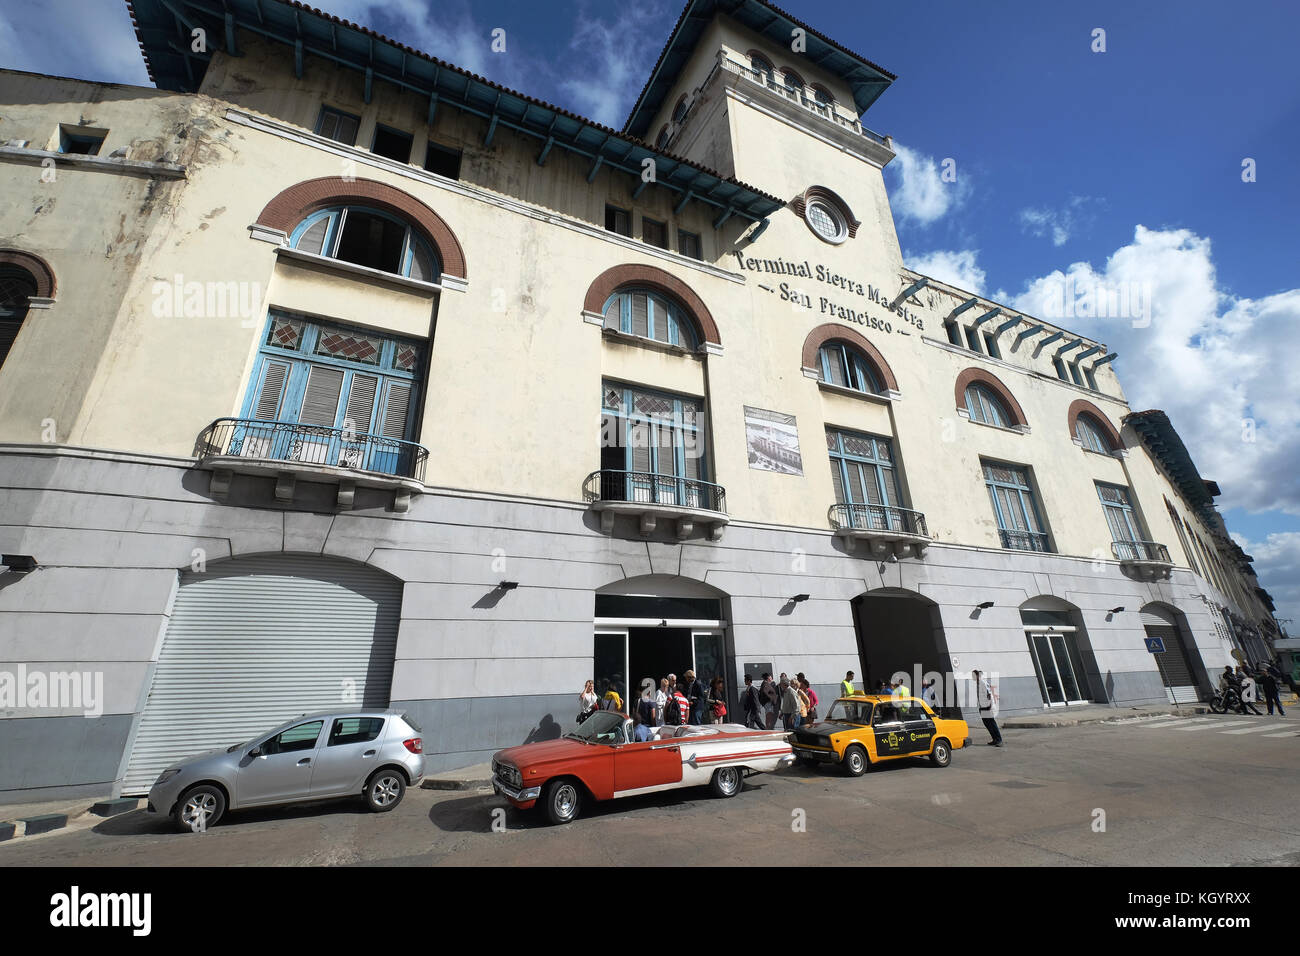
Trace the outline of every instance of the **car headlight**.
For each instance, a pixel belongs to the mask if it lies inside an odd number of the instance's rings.
[[[159,776],[155,782],[155,786],[162,784],[180,773],[180,770],[175,768],[166,770]]]

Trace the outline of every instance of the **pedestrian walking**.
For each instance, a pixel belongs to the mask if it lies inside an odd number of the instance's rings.
[[[744,677],[744,687],[741,697],[741,703],[745,726],[750,729],[764,730],[763,704],[760,689],[753,684],[753,676],[747,672]]]
[[[1260,675],[1259,685],[1264,694],[1268,715],[1272,716],[1276,704],[1278,716],[1285,716],[1279,696],[1279,686],[1277,677],[1270,668],[1266,667]]]
[[[1005,745],[994,715],[998,697],[990,681],[978,670],[972,670],[972,677],[976,683],[978,707],[982,721],[991,736],[990,745],[1001,747]]]
[[[691,711],[690,723],[695,725],[706,724],[706,711],[708,699],[708,689],[704,683],[697,678],[693,670],[688,669],[684,672],[683,677],[687,685],[687,697],[690,703]]]
[[[805,722],[812,722],[818,720],[818,710],[819,700],[818,696],[810,683],[801,671],[797,676],[808,699],[808,711]]]
[[[770,672],[764,672],[759,692],[762,699],[765,729],[774,730],[780,707],[780,695],[776,684],[773,680]]]
[[[780,693],[780,716],[784,730],[788,731],[794,729],[794,720],[798,713],[799,705],[797,696],[787,676],[783,674],[779,683]]]

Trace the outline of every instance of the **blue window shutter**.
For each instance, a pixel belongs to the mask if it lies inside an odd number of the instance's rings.
[[[343,427],[347,428],[348,421],[352,422],[352,431],[356,434],[366,434],[371,433],[375,402],[379,381],[377,377],[358,373],[353,375],[351,386],[349,390]]]
[[[410,386],[390,381],[385,398],[381,434],[389,438],[401,440],[406,439],[412,391]]]
[[[344,375],[341,370],[313,364],[309,370],[309,375],[298,421],[308,424],[333,428],[336,422]]]
[[[281,400],[289,372],[289,363],[268,361],[264,365],[262,381],[252,413],[255,419],[269,421],[277,420],[281,405]]]

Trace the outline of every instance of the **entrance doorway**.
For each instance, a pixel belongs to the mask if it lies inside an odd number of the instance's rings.
[[[1028,647],[1044,705],[1050,707],[1089,704],[1094,698],[1093,690],[1097,668],[1077,609],[1060,599],[1043,596],[1021,605],[1020,612]]]
[[[950,656],[938,606],[915,592],[883,588],[860,596],[853,601],[854,618],[861,666],[854,684],[868,693],[876,693],[880,681],[889,681],[896,672],[908,674],[906,684],[915,696],[921,696],[921,681],[929,675],[935,678],[940,709],[957,707],[952,681],[946,678],[952,669]]]
[[[1167,697],[1170,703],[1194,703],[1200,699],[1198,670],[1203,672],[1198,653],[1194,657],[1183,637],[1184,632],[1174,612],[1168,608],[1157,604],[1149,604],[1141,610],[1141,620],[1147,638],[1159,638],[1165,650],[1151,654],[1166,690]]]

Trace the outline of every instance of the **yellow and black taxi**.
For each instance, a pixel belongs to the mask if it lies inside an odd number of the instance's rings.
[[[883,761],[928,756],[934,765],[944,767],[950,763],[952,751],[970,745],[970,732],[965,720],[941,718],[922,700],[912,697],[854,695],[836,700],[824,719],[796,729],[790,737],[794,755],[803,764],[829,763],[840,764],[851,776],[859,776],[872,764]]]

